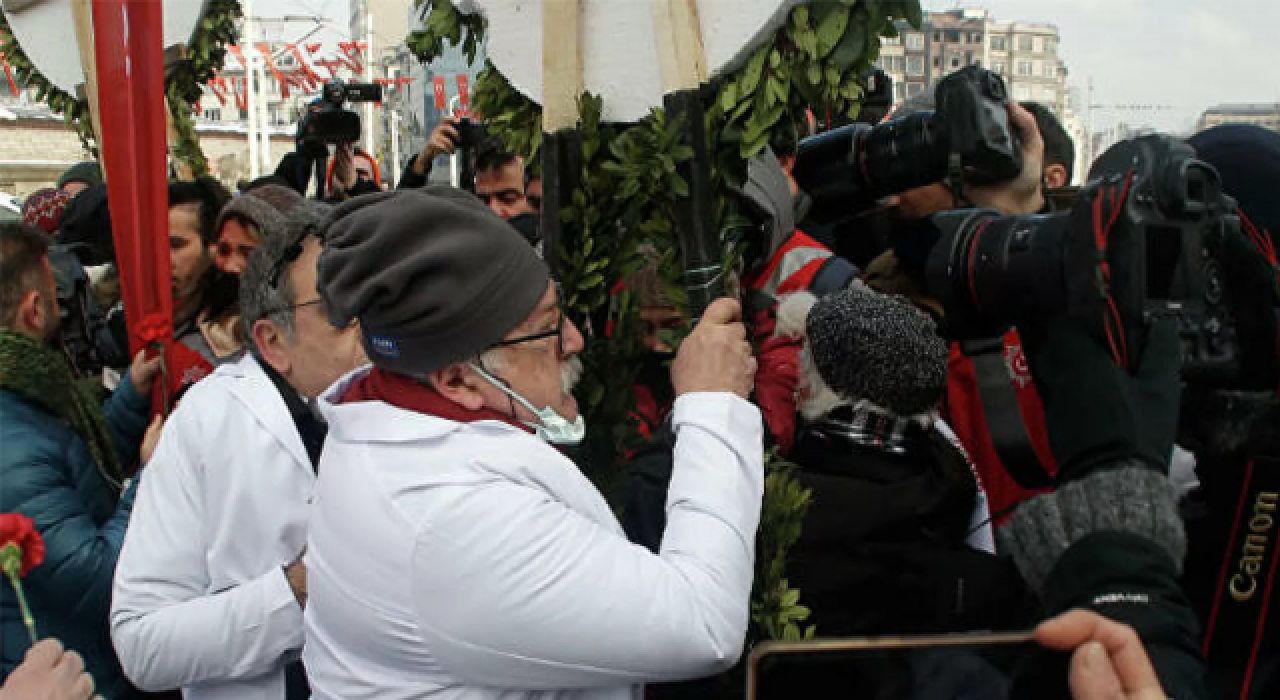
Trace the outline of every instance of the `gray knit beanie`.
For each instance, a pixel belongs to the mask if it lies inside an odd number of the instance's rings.
[[[318,260],[318,288],[335,326],[342,327],[359,318],[366,354],[375,365],[398,373],[419,376],[486,351],[529,316],[547,291],[550,280],[548,268],[522,236],[472,194],[446,186],[370,194],[352,199],[335,209],[323,227],[324,249]]]
[[[825,383],[840,397],[852,401],[866,400],[899,416],[912,416],[934,409],[941,398],[947,376],[947,345],[937,333],[933,321],[903,298],[878,293],[860,284],[820,298],[809,313],[806,323],[807,344],[815,367]]]
[[[236,217],[247,221],[255,227],[259,236],[263,238],[288,231],[290,214],[307,200],[290,188],[276,185],[267,185],[255,189],[231,200],[220,213],[215,224],[214,231],[220,233],[227,220]]]
[[[1010,553],[1024,579],[1033,590],[1040,592],[1054,567],[1065,552],[1080,539],[1099,532],[1122,532],[1145,537],[1161,547],[1170,557],[1180,572],[1187,546],[1186,535],[1179,513],[1175,488],[1166,475],[1133,462],[1093,473],[1061,486],[1051,493],[1042,494],[1020,504],[1009,523],[998,530],[1001,550]]]

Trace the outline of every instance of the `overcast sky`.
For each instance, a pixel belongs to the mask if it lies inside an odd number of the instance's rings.
[[[924,9],[938,11],[967,6],[985,7],[998,19],[1056,23],[1061,33],[1060,53],[1069,70],[1068,87],[1077,87],[1084,103],[1087,83],[1092,77],[1094,105],[1167,105],[1172,109],[1157,111],[1128,111],[1097,108],[1093,114],[1095,130],[1118,121],[1176,131],[1189,130],[1200,113],[1209,106],[1225,102],[1280,103],[1280,0],[969,0],[921,0]],[[348,0],[256,0],[276,11],[283,9],[328,15],[345,28],[348,15]]]
[[[1280,103],[1280,0],[989,0],[958,3],[953,0],[922,0],[922,6],[935,12],[963,6],[986,7],[997,19],[1056,23],[1061,33],[1060,53],[1069,71],[1068,86],[1078,86],[1083,98],[1088,79],[1093,79],[1095,105],[1139,104],[1170,105],[1169,111],[1127,112],[1096,109],[1093,116],[1096,130],[1117,119],[1137,126],[1146,123],[1164,130],[1188,130],[1204,108],[1223,102]]]

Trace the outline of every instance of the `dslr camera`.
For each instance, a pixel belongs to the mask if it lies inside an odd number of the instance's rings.
[[[982,185],[1013,180],[1022,169],[1021,140],[1008,118],[1009,97],[1003,80],[996,74],[974,65],[951,74],[939,82],[935,92],[936,112],[922,112],[875,125],[855,123],[803,140],[799,145],[793,175],[802,189],[814,199],[813,217],[820,222],[841,220],[871,207],[879,198],[948,179]]]
[[[955,339],[989,337],[1028,320],[1064,313],[1087,325],[1123,366],[1135,366],[1145,343],[1145,328],[1162,317],[1175,321],[1181,341],[1183,376],[1189,381],[1230,379],[1239,368],[1239,343],[1227,304],[1223,260],[1224,244],[1230,236],[1242,236],[1234,200],[1224,194],[1217,170],[1197,158],[1189,145],[1168,135],[1150,135],[1117,144],[1100,158],[1070,211],[1044,215],[1006,216],[990,209],[956,210],[935,214],[928,223],[939,237],[925,264],[925,286],[947,309],[943,332]]]
[[[344,107],[346,103],[380,102],[383,97],[382,86],[374,83],[345,83],[340,80],[324,84],[318,105],[310,107],[299,122],[298,139],[300,150],[317,155],[322,151],[328,155],[327,145],[358,142],[361,134],[361,122],[357,113]]]

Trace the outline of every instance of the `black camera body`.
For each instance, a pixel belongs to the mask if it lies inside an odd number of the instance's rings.
[[[323,86],[320,100],[305,113],[299,124],[298,133],[299,148],[309,152],[323,150],[327,156],[327,145],[359,142],[361,132],[361,122],[358,114],[343,107],[347,103],[379,102],[383,99],[382,86],[375,83],[345,83],[341,81],[331,81]]]
[[[935,93],[937,111],[912,114],[874,126],[855,123],[800,141],[793,175],[799,185],[816,203],[811,215],[821,224],[840,220],[871,207],[879,198],[954,178],[978,185],[999,183],[1014,179],[1022,169],[1021,141],[1008,116],[1009,97],[1001,77],[978,66],[968,66],[939,81]]]
[[[1227,303],[1222,261],[1225,237],[1241,234],[1233,200],[1224,194],[1217,170],[1199,160],[1184,142],[1166,135],[1151,135],[1118,144],[1097,160],[1088,185],[1082,188],[1070,211],[1045,215],[1006,217],[993,210],[954,210],[933,215],[930,222],[940,236],[926,263],[925,285],[947,308],[944,332],[956,339],[986,337],[1037,318],[1063,313],[1089,326],[1124,366],[1134,366],[1141,354],[1147,326],[1163,317],[1176,323],[1181,340],[1183,375],[1189,380],[1221,380],[1239,369],[1239,346]]]
[[[469,118],[461,118],[454,123],[454,129],[458,136],[454,143],[455,149],[473,150],[490,138],[484,125]]]

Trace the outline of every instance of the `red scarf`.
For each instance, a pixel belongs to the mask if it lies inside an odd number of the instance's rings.
[[[533,433],[532,429],[508,415],[489,409],[469,410],[444,397],[432,387],[411,378],[379,368],[376,368],[354,381],[347,389],[340,400],[342,404],[363,401],[382,401],[398,408],[413,412],[437,417],[458,423],[468,423],[486,420],[496,421],[517,427],[526,432]]]

